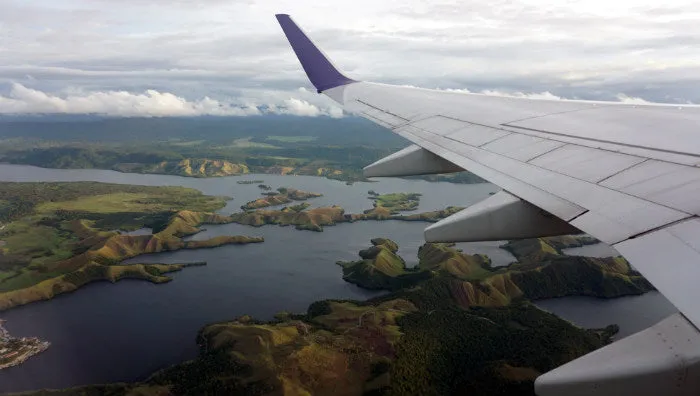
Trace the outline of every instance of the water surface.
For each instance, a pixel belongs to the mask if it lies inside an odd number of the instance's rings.
[[[240,234],[265,237],[265,243],[197,250],[186,250],[137,257],[127,262],[177,262],[206,261],[208,266],[188,268],[172,275],[175,281],[160,285],[127,280],[112,284],[105,282],[93,284],[46,302],[39,302],[0,313],[7,329],[16,336],[36,336],[51,342],[51,348],[19,366],[0,371],[0,392],[4,392],[142,379],[156,370],[197,356],[195,338],[198,330],[207,323],[232,319],[246,313],[267,320],[280,311],[303,312],[312,301],[329,298],[364,299],[377,295],[342,281],[338,260],[355,260],[359,250],[368,247],[370,238],[389,237],[400,244],[400,253],[410,266],[417,263],[416,252],[423,243],[423,230],[428,223],[391,221],[367,221],[326,227],[324,232],[298,231],[290,227],[268,226],[257,228],[234,224],[205,226],[206,230],[191,238],[202,239],[218,235]],[[491,184],[466,185],[397,179],[381,179],[375,183],[356,183],[349,186],[342,182],[307,176],[254,175],[205,179],[186,178],[175,176],[130,174],[101,170],[62,170],[13,165],[0,165],[0,181],[90,181],[161,186],[178,185],[199,189],[207,194],[235,197],[220,212],[231,213],[248,201],[261,196],[257,185],[241,185],[235,181],[260,179],[274,188],[283,186],[323,193],[323,197],[308,200],[314,206],[340,204],[349,213],[357,213],[372,206],[366,192],[422,192],[420,211],[441,209],[450,205],[467,206],[487,197],[499,189]],[[625,334],[645,328],[664,316],[669,306],[659,293],[650,293],[644,296],[610,300],[573,298],[539,301],[538,305],[582,326],[601,327],[611,323],[619,323]],[[495,267],[514,262],[513,256],[497,247],[503,242],[457,243],[467,254],[482,253],[491,256]],[[133,233],[140,234],[150,232],[144,228]]]

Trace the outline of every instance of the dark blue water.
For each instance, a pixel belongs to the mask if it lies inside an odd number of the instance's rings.
[[[265,243],[200,250],[189,250],[136,257],[128,262],[166,262],[207,261],[208,266],[188,268],[172,275],[175,281],[160,286],[140,281],[93,284],[46,302],[35,303],[0,313],[7,329],[15,336],[37,336],[52,343],[50,348],[19,366],[0,371],[0,392],[16,391],[142,379],[156,370],[196,356],[195,336],[204,324],[248,314],[267,320],[280,311],[304,312],[312,301],[329,298],[365,299],[376,294],[343,282],[336,260],[356,260],[358,250],[367,247],[372,237],[388,237],[400,243],[400,253],[410,265],[415,264],[417,249],[423,242],[425,223],[392,221],[376,222],[370,221],[326,227],[323,233],[295,230],[291,227],[268,226],[257,228],[233,224],[204,226],[208,229],[192,238],[199,239],[220,235],[242,234],[265,236]],[[24,166],[0,165],[0,180],[27,181],[73,181],[84,180],[147,185],[181,185],[196,188],[207,194],[235,197],[221,212],[235,211],[240,205],[259,196],[257,185],[238,185],[236,180],[261,179],[273,187],[288,186],[323,193],[325,197],[309,200],[314,206],[338,204],[353,212],[371,208],[371,202],[366,197],[369,188],[379,192],[422,192],[421,210],[439,209],[449,205],[468,205],[486,197],[498,189],[491,184],[469,185],[388,179],[375,183],[358,183],[351,185],[316,177],[259,175],[210,179],[196,179],[171,176],[127,174],[98,170],[56,170]],[[657,294],[618,300],[595,300],[598,308],[590,309],[592,299],[562,299],[539,302],[541,306],[584,326],[598,327],[619,322],[626,331],[636,331],[653,324],[657,316],[638,310],[639,303],[654,312],[663,312],[664,298]],[[514,260],[510,254],[498,248],[499,242],[458,244],[466,253],[487,253],[496,265],[505,265]]]

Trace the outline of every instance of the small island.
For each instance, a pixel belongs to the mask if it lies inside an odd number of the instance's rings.
[[[246,210],[258,209],[266,207],[279,205],[289,203],[293,201],[303,201],[312,198],[321,197],[322,194],[304,191],[292,188],[281,187],[277,189],[277,193],[264,193],[265,198],[260,198],[256,200],[248,202],[240,208]]]
[[[258,227],[265,225],[295,226],[296,230],[307,230],[321,232],[325,226],[332,226],[339,223],[350,223],[358,221],[378,221],[389,220],[435,222],[450,216],[464,209],[460,207],[449,207],[442,210],[419,213],[408,215],[395,214],[383,207],[377,207],[360,214],[346,214],[342,207],[336,206],[311,208],[307,202],[287,207],[276,210],[265,209],[251,210],[232,214],[230,218],[232,222]]]
[[[399,193],[377,194],[376,192],[373,194],[369,194],[369,198],[374,201],[373,205],[375,210],[382,209],[386,211],[390,214],[396,214],[403,211],[411,211],[418,208],[421,194],[417,193]]]
[[[242,181],[238,181],[235,183],[243,185],[256,184],[264,183],[264,180],[240,180]]]
[[[31,337],[24,337],[18,338],[11,336],[3,326],[4,321],[0,318],[0,370],[18,365],[22,363],[31,357],[44,351],[49,348],[50,343],[46,341],[42,341],[37,338]]]

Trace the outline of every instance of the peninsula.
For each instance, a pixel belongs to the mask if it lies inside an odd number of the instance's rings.
[[[241,236],[223,236],[201,241],[184,241],[182,237],[198,233],[200,224],[221,224],[231,222],[232,218],[211,212],[225,205],[225,198],[206,196],[196,190],[178,187],[156,187],[121,185],[88,182],[69,183],[0,183],[0,216],[4,226],[0,232],[0,311],[32,302],[49,299],[59,294],[73,291],[89,282],[105,280],[113,282],[126,278],[142,279],[155,283],[162,283],[170,280],[164,273],[182,269],[187,265],[143,264],[121,265],[122,261],[142,254],[183,249],[209,248],[229,244],[260,243],[264,238]],[[118,230],[134,230],[147,227],[154,229],[150,235],[127,235]]]
[[[4,321],[0,319],[0,370],[18,365],[22,363],[31,357],[44,351],[49,348],[50,343],[46,341],[42,341],[37,338],[29,337],[18,338],[11,336],[7,330],[3,326]]]

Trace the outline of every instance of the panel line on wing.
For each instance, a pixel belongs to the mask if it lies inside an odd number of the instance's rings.
[[[669,217],[669,213],[677,213],[676,219],[682,214],[688,216],[697,212],[693,210],[687,211],[688,205],[680,207],[678,205],[668,206],[675,201],[670,201],[664,197],[656,199],[650,196],[640,196],[601,185],[593,184],[594,186],[604,189],[599,191],[608,191],[602,195],[597,193],[592,196],[594,202],[598,202],[593,206],[585,209],[595,209],[595,207],[601,207],[604,212],[611,212],[608,216],[599,217],[603,212],[599,212],[594,216],[593,214],[579,220],[587,224],[597,218],[601,221],[607,222],[612,221],[610,225],[615,224],[622,225],[617,222],[621,219],[628,219],[630,225],[637,224],[631,228],[622,227],[615,233],[621,236],[614,236],[608,232],[604,233],[611,238],[608,242],[613,242],[618,241],[622,238],[641,232],[642,221],[632,217],[642,217],[633,215],[633,212],[641,210],[640,202],[644,202],[650,211],[655,207],[653,219],[649,220],[649,226],[652,227],[658,226],[665,222],[663,219]],[[645,162],[648,158],[637,155],[632,155],[602,148],[591,147],[584,145],[568,142],[562,142],[556,139],[545,138],[546,140],[559,142],[562,146],[548,150],[549,154],[565,146],[576,147],[589,150],[589,154],[585,154],[583,158],[583,162],[572,159],[567,166],[563,169],[558,169],[555,162],[547,165],[543,168],[537,164],[533,164],[539,169],[563,176],[568,176],[585,183],[596,183],[602,180],[607,180],[615,174],[621,174]],[[484,150],[485,149],[470,145],[462,139],[454,139],[455,134],[467,134],[471,128],[465,128],[461,131],[455,131],[446,136],[439,133],[414,126],[415,129],[414,138],[417,134],[424,133],[430,134],[432,137],[426,140],[434,140],[439,137],[451,143],[446,142],[440,145],[440,151],[451,151],[457,154],[458,157],[464,155],[455,152],[455,147],[470,147],[477,149]],[[521,133],[524,137],[533,135],[526,133],[510,131],[496,127],[483,126],[472,122],[462,120],[455,117],[446,116],[439,114],[434,114],[429,116],[422,116],[421,120],[439,117],[454,120],[476,128],[473,132],[481,132],[482,136],[484,130],[491,130],[497,135],[505,132],[509,135],[517,135]],[[564,195],[556,194],[548,196],[555,196],[566,199],[570,203],[578,202],[581,199],[591,201],[587,196],[588,194],[583,192],[587,187],[581,185],[575,188],[577,192],[573,193],[558,189],[562,193],[567,193]],[[601,170],[583,172],[578,178],[577,169],[587,169],[587,165],[586,161],[596,164],[597,159],[612,165],[611,174],[606,174]],[[537,155],[533,158],[523,160],[523,156],[516,152],[511,153],[507,152],[500,152],[486,151],[500,156],[502,158],[506,158],[517,161],[522,165],[527,165],[529,161],[546,156],[547,152]],[[511,165],[512,171],[517,171],[520,176],[516,176],[515,179],[531,180],[534,174],[518,172],[521,170],[516,166]],[[605,208],[611,202],[615,202],[617,210],[623,214],[616,214]],[[527,184],[530,188],[539,188],[528,181]],[[401,128],[412,126],[413,122],[408,122]],[[513,179],[511,172],[506,172],[504,175],[510,176],[510,179]],[[534,179],[548,178],[541,174]],[[444,152],[434,152],[436,154],[445,157]],[[627,199],[631,199],[630,204],[622,204]],[[579,156],[587,151],[577,150]],[[465,166],[459,163],[456,157],[453,161],[463,167]],[[601,154],[609,153],[603,156],[596,156],[596,152]],[[393,128],[395,132],[401,134],[398,128]],[[506,139],[506,136],[498,136],[498,139]],[[490,178],[483,175],[478,176],[488,179]],[[495,172],[494,168],[490,167],[489,170]],[[547,201],[540,201],[540,204],[546,203]],[[549,189],[544,189],[543,192],[549,191]],[[540,139],[544,137],[532,137]],[[567,184],[571,184],[571,182],[563,182]],[[574,197],[574,201],[568,200]],[[565,169],[569,170],[563,172],[561,172]],[[522,198],[527,200],[527,196]],[[632,204],[632,202],[637,202],[637,204]],[[479,138],[483,140],[483,136]]]
[[[571,135],[563,133],[543,130],[508,124],[501,124],[502,126],[514,128],[559,136],[589,141],[622,146],[627,147],[634,148],[679,155],[688,156],[696,158],[700,158],[700,154],[696,154],[692,153],[651,147],[631,144],[596,138]],[[698,166],[698,164],[694,164],[686,166]],[[605,150],[600,148],[598,149]]]
[[[638,163],[633,164],[610,175],[596,182],[598,184],[600,184],[604,182],[609,179],[621,174],[635,167],[643,164],[651,160],[651,159],[647,158],[642,161]]]
[[[600,106],[596,103],[592,103],[589,107],[573,109],[565,110],[558,112],[554,112],[546,114],[542,114],[538,115],[514,120],[503,123],[500,125],[506,125],[512,123],[520,122],[550,116],[576,112],[607,107],[611,107],[611,105],[602,105]]]
[[[373,105],[364,101],[359,99],[354,99],[358,102],[362,104],[380,111],[384,112],[393,116],[401,119],[405,121],[410,121],[410,119],[404,117],[396,114],[389,111]]]
[[[579,207],[593,211],[585,216],[581,216],[575,226],[589,233],[603,235],[600,239],[609,243],[616,243],[638,233],[690,216],[690,214],[637,197],[603,187],[593,183],[515,160],[474,147],[463,144],[462,148],[470,148],[471,152],[455,152],[455,148],[446,143],[437,143],[445,138],[418,129],[413,134],[419,137],[423,134],[430,134],[432,138],[422,140],[437,144],[443,149],[454,153],[463,158],[468,158],[501,174],[507,168],[518,173],[507,175],[533,187],[571,203]],[[551,212],[569,222],[573,216],[564,216],[549,208],[547,202],[522,196],[523,198]],[[509,165],[509,161],[516,161],[520,166]],[[543,185],[549,186],[547,190],[542,190]],[[471,168],[455,162],[466,169]],[[639,212],[644,212],[645,216],[639,216]],[[471,158],[473,152],[478,158]],[[524,169],[530,167],[530,172]],[[549,188],[557,187],[554,191]],[[539,184],[532,184],[535,180]]]

